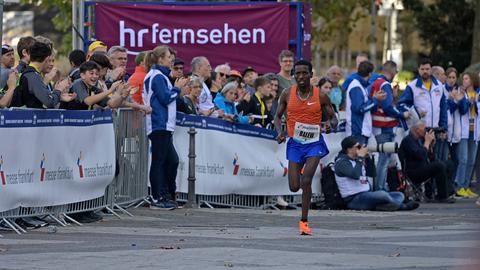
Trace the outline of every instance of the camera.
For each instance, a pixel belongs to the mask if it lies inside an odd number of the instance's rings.
[[[429,131],[433,130],[434,134],[437,135],[441,133],[446,133],[446,132],[445,128],[441,127],[434,128],[428,127],[425,128],[426,132],[431,132]]]
[[[397,153],[398,149],[398,143],[396,142],[387,142],[385,143],[379,143],[381,144],[372,143],[366,146],[369,152],[388,153]]]

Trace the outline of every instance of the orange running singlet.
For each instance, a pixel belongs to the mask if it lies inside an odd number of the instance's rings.
[[[287,110],[287,126],[288,136],[295,139],[300,138],[301,141],[308,142],[311,138],[308,136],[317,136],[315,129],[318,125],[318,133],[320,130],[320,125],[322,117],[322,114],[318,87],[313,87],[313,94],[305,100],[300,99],[297,94],[297,85],[293,85],[290,89],[290,93]],[[311,134],[311,131],[316,134]]]

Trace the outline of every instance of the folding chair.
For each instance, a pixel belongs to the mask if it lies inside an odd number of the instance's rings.
[[[427,201],[427,199],[422,189],[422,187],[423,183],[419,185],[415,185],[413,182],[408,176],[406,172],[406,158],[404,150],[401,145],[398,150],[398,157],[400,162],[401,168],[402,173],[405,179],[406,187],[405,191],[406,195],[405,197],[415,201],[423,202]]]

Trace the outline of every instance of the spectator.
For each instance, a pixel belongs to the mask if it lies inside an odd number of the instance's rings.
[[[175,58],[174,63],[173,61],[173,66],[172,70],[171,77],[175,80],[179,78],[184,77],[184,62],[183,60],[179,58]]]
[[[72,82],[80,78],[80,73],[79,69],[80,65],[86,61],[86,57],[85,53],[81,50],[75,50],[69,53],[69,61],[71,66],[71,70],[68,75]]]
[[[271,91],[271,87],[270,80],[263,76],[257,78],[254,82],[254,86],[256,91],[251,98],[249,102],[244,101],[237,105],[237,110],[244,115],[250,115],[253,119],[252,124],[265,128],[272,123],[273,119],[270,115],[264,100],[268,96],[270,96]]]
[[[230,75],[231,69],[231,68],[228,63],[224,63],[226,64],[222,64],[215,67],[214,71],[218,74],[221,79],[221,88],[222,88],[227,84],[227,80]]]
[[[401,112],[395,107],[392,87],[391,83],[397,72],[397,66],[395,62],[391,61],[386,61],[383,65],[382,69],[383,73],[372,85],[370,95],[371,95],[379,91],[386,93],[386,98],[378,104],[377,110],[372,113],[372,122],[373,130],[377,144],[389,143],[395,141],[396,128],[399,124],[398,120],[404,120],[410,117],[410,112]],[[386,183],[388,166],[390,163],[391,154],[387,153],[379,153],[376,178],[374,190],[387,190]]]
[[[210,81],[210,85],[207,84],[207,81],[206,83],[210,90],[212,97],[213,101],[214,100],[218,92],[221,91],[222,87],[222,78],[223,78],[219,73],[212,71],[211,74],[209,81]]]
[[[128,83],[131,86],[139,89],[132,96],[133,100],[137,103],[139,104],[143,104],[142,94],[143,88],[144,79],[146,75],[145,66],[145,52],[141,52],[135,57],[135,61],[136,65],[135,70],[131,77],[129,78]]]
[[[108,50],[107,55],[109,58],[112,65],[112,70],[109,70],[106,77],[106,83],[109,88],[115,81],[122,80],[126,83],[131,75],[126,72],[127,63],[128,59],[127,49],[123,47],[119,46],[113,46]]]
[[[94,41],[89,45],[87,54],[86,59],[86,60],[90,60],[90,57],[95,53],[99,53],[106,54],[107,52],[107,45],[101,41]]]
[[[383,190],[376,191],[372,191],[367,177],[371,176],[372,170],[367,170],[365,163],[371,163],[371,160],[365,161],[368,157],[368,151],[366,147],[361,145],[355,137],[351,136],[343,139],[341,143],[342,150],[336,159],[334,167],[335,177],[341,197],[347,205],[347,209],[360,210],[381,210],[385,211],[406,210],[413,210],[419,207],[419,203],[413,202],[403,203],[404,199],[403,193],[399,192],[387,192]]]
[[[6,44],[3,44],[2,47],[1,63],[0,64],[1,65],[0,72],[0,89],[2,89],[6,86],[9,75],[13,70],[12,69],[14,66],[15,62],[14,51],[12,47]]]
[[[443,84],[445,84],[447,79],[445,71],[443,67],[439,66],[433,66],[432,69],[432,74],[437,80]]]
[[[176,208],[175,196],[176,188],[176,177],[179,161],[177,153],[174,146],[172,137],[176,123],[176,100],[179,96],[182,87],[186,86],[188,78],[180,78],[172,86],[168,76],[172,73],[170,69],[174,59],[170,52],[170,47],[162,45],[155,48],[147,53],[145,57],[147,70],[149,70],[145,78],[143,93],[144,104],[152,107],[153,111],[151,115],[147,115],[147,133],[151,143],[152,158],[150,170],[150,179],[153,201],[151,208],[168,210]]]
[[[451,67],[446,70],[446,75],[447,77],[445,85],[445,89],[450,93],[453,89],[458,88],[458,82],[457,84],[458,75],[458,71],[453,67]]]
[[[64,109],[73,110],[92,110],[98,107],[103,108],[108,106],[111,108],[118,108],[128,96],[129,92],[122,86],[121,90],[123,95],[113,95],[111,99],[110,96],[122,82],[118,82],[112,86],[112,88],[106,91],[102,91],[97,85],[99,77],[100,66],[91,60],[82,64],[79,68],[81,78],[73,83],[70,89],[71,92],[76,94],[76,99],[62,106]]]
[[[215,101],[215,105],[220,109],[224,111],[225,115],[224,119],[230,121],[237,122],[245,124],[251,123],[254,119],[251,117],[239,115],[239,114],[235,105],[235,99],[238,92],[238,82],[228,82],[224,87],[221,92],[221,94],[216,96]]]
[[[338,123],[338,119],[335,115],[333,118],[329,119],[328,114],[329,111],[333,111],[336,112],[336,108],[333,104],[329,104],[329,106],[323,106],[321,107],[322,113],[322,128],[324,132],[329,133],[330,132],[332,127],[337,125]],[[321,93],[328,97],[332,90],[332,84],[326,77],[319,79],[318,86],[319,88]]]
[[[425,120],[426,126],[430,128],[436,128],[440,127],[447,131],[447,107],[446,98],[443,92],[442,84],[435,79],[431,74],[431,61],[428,59],[423,59],[419,62],[418,69],[419,76],[408,84],[404,92],[399,100],[399,106],[407,110],[409,106],[414,106],[419,113],[421,118]],[[443,131],[441,137],[446,138],[446,133]]]
[[[279,89],[278,96],[280,96],[282,92],[286,89],[289,89],[292,85],[296,83],[295,79],[292,75],[292,71],[294,64],[294,53],[288,50],[282,50],[279,56],[280,72],[276,75],[278,75]]]
[[[272,73],[269,73],[264,75],[266,77],[271,80],[270,81],[271,86],[272,106],[270,110],[269,108],[269,111],[271,115],[272,118],[274,118],[276,111],[278,107],[278,103],[279,95],[278,90],[279,92],[279,82],[276,74]]]
[[[243,80],[246,86],[245,87],[246,91],[251,95],[255,94],[256,90],[254,86],[254,83],[257,77],[258,77],[258,73],[250,66],[246,68],[245,68],[243,72],[242,73]]]
[[[189,90],[189,94],[188,94],[183,97],[186,109],[183,112],[187,114],[195,115],[199,115],[198,106],[198,99],[200,95],[202,88],[202,83],[201,79],[195,76],[192,76],[188,84]]]
[[[199,110],[201,114],[214,117],[223,117],[223,110],[215,110],[212,96],[210,91],[204,82],[211,76],[211,67],[209,62],[207,58],[203,56],[199,56],[194,58],[193,58],[191,63],[192,73],[198,77],[203,81],[202,86],[202,91],[199,97]]]
[[[399,155],[406,174],[412,181],[416,185],[420,185],[430,179],[434,178],[437,188],[438,193],[436,199],[439,203],[452,203],[456,201],[452,198],[448,198],[447,184],[447,166],[441,161],[432,161],[430,162],[428,157],[432,150],[432,147],[435,141],[435,136],[433,128],[428,132],[426,132],[426,124],[422,121],[417,121],[410,129],[409,133],[402,141],[399,151]]]
[[[3,108],[9,107],[11,103],[17,83],[18,77],[18,73],[15,69],[14,71],[10,73],[7,80],[6,87],[0,89],[0,109]]]
[[[16,107],[26,106],[29,108],[55,108],[59,103],[61,101],[69,102],[75,99],[76,95],[67,93],[70,84],[68,80],[63,80],[56,85],[53,91],[50,90],[44,82],[44,78],[42,74],[48,73],[50,68],[50,57],[52,53],[51,47],[44,43],[40,42],[35,42],[30,48],[29,54],[31,63],[25,70],[20,78],[19,87],[19,95],[22,99],[13,101],[12,102],[11,106]]]
[[[339,66],[334,65],[329,68],[326,75],[328,79],[331,83],[332,85],[332,89],[329,94],[329,97],[332,103],[335,107],[336,112],[340,111],[342,105],[345,97],[344,92],[339,84],[339,82],[342,77],[342,72]]]
[[[30,47],[35,43],[35,39],[34,38],[30,36],[25,36],[27,37],[22,37],[17,44],[17,51],[19,58],[19,62],[16,68],[17,72],[19,73],[23,73],[26,67],[30,62],[30,58],[29,51]]]
[[[369,61],[369,59],[368,54],[362,52],[356,55],[356,66],[357,72],[360,65],[360,63],[365,61]],[[345,79],[345,80],[343,83],[342,88],[346,91],[353,80],[357,73],[356,72],[351,74]]]
[[[93,61],[98,64],[100,68],[99,73],[99,78],[97,87],[103,90],[103,91],[107,91],[109,89],[106,84],[105,82],[107,73],[109,69],[113,69],[109,59],[106,55],[107,54],[99,53],[94,53],[90,58],[91,61]]]
[[[456,194],[461,197],[479,196],[471,190],[470,185],[473,175],[478,140],[480,139],[478,132],[479,125],[478,110],[480,104],[479,95],[476,89],[478,88],[478,77],[470,73],[466,73],[462,76],[463,82],[460,90],[452,90],[453,104],[450,108],[453,113],[453,125],[452,135],[453,151],[452,155],[456,155],[458,163],[455,180],[457,188]]]
[[[376,92],[371,98],[367,91],[368,81],[373,71],[373,64],[367,61],[359,63],[358,73],[352,74],[352,80],[347,90],[346,97],[346,132],[347,136],[353,135],[360,144],[364,145],[368,144],[369,137],[372,135],[372,120],[371,113],[377,110],[378,104],[386,98],[386,93],[381,91]]]

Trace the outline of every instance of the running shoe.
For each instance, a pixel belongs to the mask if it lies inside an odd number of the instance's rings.
[[[309,229],[309,225],[308,222],[300,221],[299,222],[299,230],[301,235],[312,235],[312,232],[310,228]]]

